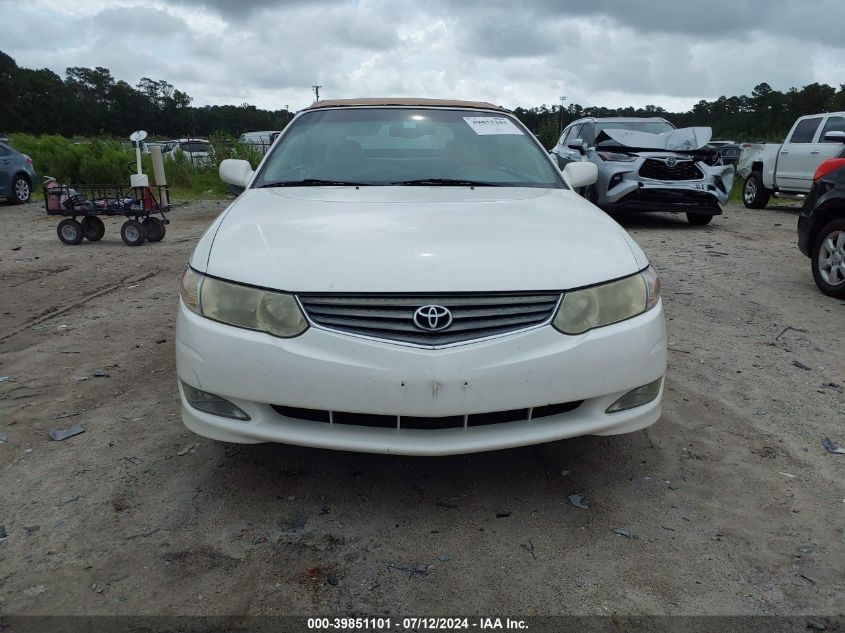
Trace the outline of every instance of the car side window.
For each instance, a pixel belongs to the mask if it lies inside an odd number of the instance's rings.
[[[811,143],[816,132],[822,120],[822,117],[815,117],[813,118],[805,119],[798,123],[791,137],[788,142],[793,143]]]
[[[830,116],[828,119],[823,129],[818,142],[838,143],[842,141],[826,141],[825,138],[826,134],[830,132],[837,131],[845,132],[845,117],[839,116]]]
[[[571,135],[574,128],[570,127],[565,129],[561,135],[558,141],[558,146],[565,146],[566,142]]]
[[[583,124],[579,124],[581,125],[576,125],[571,128],[571,132],[567,139],[567,142],[570,142],[579,138],[581,138],[580,135],[581,131],[583,128]]]

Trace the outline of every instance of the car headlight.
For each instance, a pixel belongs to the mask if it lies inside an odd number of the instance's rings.
[[[660,280],[653,268],[650,266],[639,273],[619,280],[585,289],[565,293],[563,300],[552,322],[555,328],[566,334],[580,334],[596,328],[619,322],[639,315],[654,307],[659,300],[660,288]]]
[[[201,316],[233,326],[266,332],[276,337],[289,338],[300,335],[308,328],[308,324],[299,307],[295,298],[290,294],[260,289],[220,280],[202,275],[188,267],[183,275],[180,286],[180,295],[187,308]]]
[[[632,162],[636,160],[636,156],[628,154],[616,152],[602,151],[597,152],[601,158],[606,161],[623,162]]]

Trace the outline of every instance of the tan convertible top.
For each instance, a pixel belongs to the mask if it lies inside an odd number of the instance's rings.
[[[506,111],[502,107],[486,102],[422,98],[361,98],[357,99],[341,99],[316,101],[304,110],[309,110],[325,108],[368,106],[412,106],[477,109]]]

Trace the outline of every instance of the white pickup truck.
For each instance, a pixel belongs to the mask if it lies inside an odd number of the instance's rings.
[[[813,176],[820,163],[839,154],[845,141],[845,111],[804,116],[797,119],[783,144],[768,143],[744,144],[737,168],[738,174],[744,179],[743,200],[746,207],[756,209],[765,208],[771,197],[802,198],[810,191],[813,181]]]

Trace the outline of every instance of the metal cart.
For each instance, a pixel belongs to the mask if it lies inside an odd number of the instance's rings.
[[[105,228],[101,216],[124,216],[126,220],[121,227],[121,237],[128,246],[140,246],[144,241],[157,242],[164,238],[169,221],[165,215],[170,210],[168,186],[130,187],[110,185],[63,186],[52,180],[44,185],[45,206],[48,214],[66,216],[57,226],[58,237],[64,244],[77,245],[85,239],[96,242],[104,236]]]

